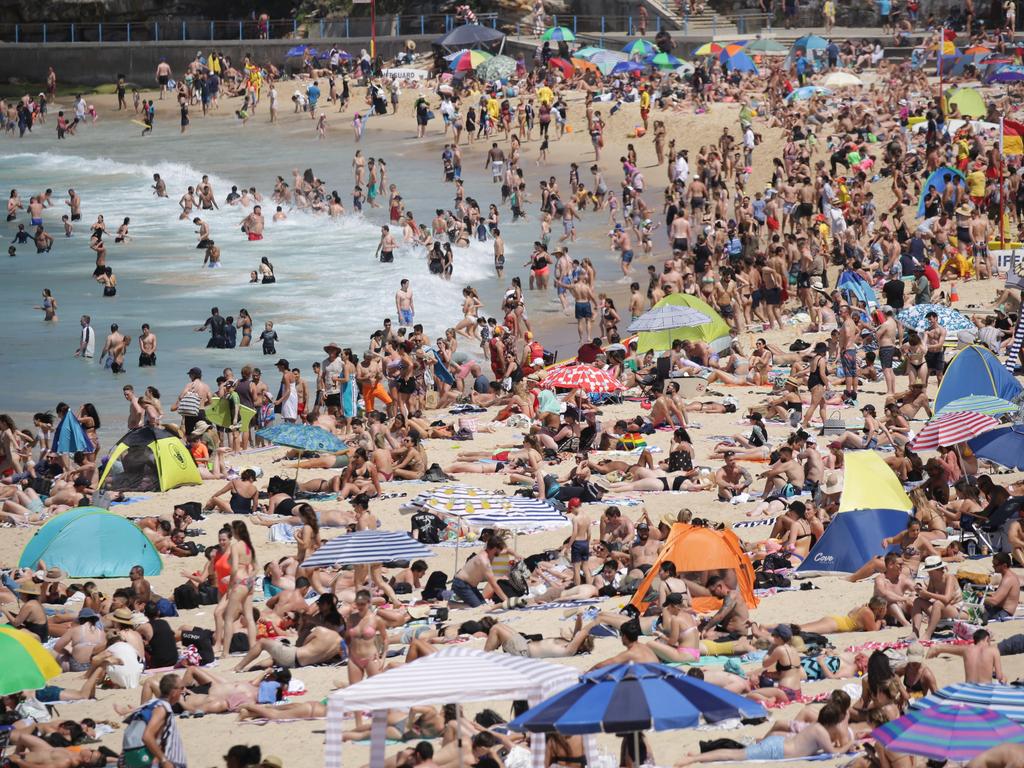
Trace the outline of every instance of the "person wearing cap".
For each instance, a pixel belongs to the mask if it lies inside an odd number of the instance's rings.
[[[41,592],[40,585],[30,579],[19,583],[17,590],[21,605],[17,612],[4,608],[3,613],[11,627],[19,628],[35,634],[43,644],[49,639],[49,635],[47,617],[40,600]]]
[[[907,648],[906,657],[906,663],[903,668],[902,677],[904,687],[909,695],[913,698],[924,697],[938,690],[938,685],[934,674],[925,662],[928,657],[927,649],[918,642],[914,642]]]
[[[76,624],[68,629],[60,638],[54,646],[53,651],[64,671],[81,672],[88,669],[94,656],[106,649],[106,635],[98,625],[100,617],[92,608],[84,607],[78,612]]]
[[[930,640],[935,628],[942,619],[962,618],[962,593],[955,575],[947,570],[945,563],[940,555],[934,554],[924,558],[923,567],[926,577],[926,583],[915,585],[916,598],[913,603],[911,621],[915,633],[921,640]]]
[[[197,367],[191,367],[187,373],[189,380],[178,396],[171,409],[181,415],[183,428],[187,434],[193,430],[202,413],[203,409],[211,402],[211,390],[202,379],[202,370]]]
[[[751,681],[762,685],[749,693],[748,697],[760,702],[785,704],[799,700],[801,693],[801,683],[806,677],[799,652],[792,646],[793,630],[789,624],[779,624],[770,631],[771,647],[763,661],[759,677],[751,676]]]

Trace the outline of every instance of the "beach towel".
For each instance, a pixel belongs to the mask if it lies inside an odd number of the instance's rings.
[[[116,506],[129,505],[143,501],[149,498],[148,494],[147,495],[133,496],[120,501],[112,501],[110,504],[111,507]]]
[[[593,605],[601,603],[603,599],[597,598],[573,601],[561,601],[532,605],[528,605],[513,609],[500,609],[504,612],[511,611],[532,611],[558,609],[566,609],[589,605]]]
[[[743,529],[764,526],[774,525],[776,518],[765,518],[761,519],[742,521],[732,524],[732,529]]]
[[[777,760],[753,760],[731,761],[713,761],[709,764],[735,763],[752,764],[770,763],[775,764],[780,763],[805,761],[810,762],[827,761],[847,757],[853,757],[859,754],[859,752],[849,752],[845,753],[825,753],[808,757],[801,757],[785,758]]]

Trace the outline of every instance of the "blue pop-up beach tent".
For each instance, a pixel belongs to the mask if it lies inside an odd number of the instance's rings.
[[[94,446],[77,419],[69,408],[58,424],[54,432],[53,443],[53,450],[59,454],[73,454],[79,452],[89,453],[94,450]]]
[[[144,533],[130,521],[118,515],[96,507],[79,507],[60,514],[43,525],[27,543],[20,558],[19,567],[35,569],[42,560],[49,567],[60,567],[72,578],[102,578],[127,577],[133,565],[141,565],[147,575],[159,574],[162,569],[161,557]]]
[[[874,290],[866,280],[858,273],[851,270],[846,270],[840,275],[836,283],[836,288],[843,294],[848,294],[863,302],[869,307],[877,304],[877,298]]]
[[[989,349],[981,345],[971,345],[959,351],[949,364],[935,397],[934,408],[936,413],[953,400],[972,395],[980,395],[996,397],[1012,402],[1022,392],[1022,386]]]
[[[933,172],[928,178],[922,189],[919,201],[917,216],[922,218],[925,214],[925,201],[930,189],[936,189],[941,196],[946,187],[946,175],[950,176],[950,182],[962,188],[962,193],[966,195],[966,180],[963,174],[955,168],[947,166],[942,166]]]
[[[906,528],[912,505],[899,480],[879,454],[873,451],[854,451],[846,453],[844,483],[838,513],[795,572],[798,577],[821,575],[845,575],[857,571],[873,557],[882,555],[890,549],[882,546],[882,540],[897,534]]]

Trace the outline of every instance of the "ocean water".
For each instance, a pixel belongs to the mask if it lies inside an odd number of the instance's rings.
[[[58,143],[50,123],[23,139],[0,139],[0,190],[17,189],[26,205],[29,197],[51,187],[56,205],[44,214],[45,227],[56,241],[50,254],[36,254],[31,242],[18,247],[17,258],[0,257],[0,300],[5,308],[0,344],[5,383],[0,411],[29,412],[52,409],[58,401],[95,403],[101,413],[106,444],[121,433],[126,409],[120,390],[123,384],[156,385],[167,408],[185,383],[187,368],[198,364],[211,384],[222,368],[256,364],[275,382],[274,361],[284,356],[308,378],[311,363],[322,358],[322,344],[332,340],[361,352],[384,317],[395,316],[394,294],[402,277],[411,280],[418,320],[435,336],[461,319],[461,289],[469,283],[479,290],[487,313],[495,315],[512,274],[526,277],[525,263],[538,232],[537,215],[513,226],[508,208],[501,209],[507,266],[504,282],[496,279],[490,241],[455,250],[455,269],[451,282],[429,274],[423,249],[400,248],[392,265],[373,259],[386,207],[335,220],[293,211],[286,222],[272,223],[270,193],[277,174],[290,183],[292,168],[311,168],[351,208],[353,140],[344,117],[334,117],[326,141],[316,140],[311,120],[270,127],[261,113],[243,127],[228,120],[193,120],[189,134],[181,136],[166,107],[158,106],[156,134],[144,139],[129,121],[108,119],[80,129],[77,136]],[[383,157],[403,199],[421,223],[429,223],[435,209],[453,207],[454,187],[441,181],[440,138],[427,142],[375,135],[371,124],[359,146],[365,157]],[[177,200],[207,173],[221,210],[196,212],[208,222],[221,252],[222,269],[204,269],[192,221],[180,221]],[[112,322],[136,340],[142,323],[149,323],[158,337],[158,367],[139,370],[134,341],[123,374],[114,376],[99,363],[99,350]],[[254,346],[246,350],[207,350],[208,334],[194,332],[216,305],[226,317],[245,307],[254,319]],[[96,256],[88,247],[89,227],[101,213],[112,235],[124,217],[130,217],[130,243],[117,245],[107,239],[107,260],[118,280],[118,296],[106,299],[92,276]],[[249,243],[238,228],[246,210],[222,203],[231,186],[255,186],[265,197],[266,233],[263,242]],[[501,195],[475,158],[464,161],[467,193],[485,207]],[[97,337],[97,360],[74,359],[81,314],[90,314]],[[82,216],[71,239],[64,238],[61,222],[69,186],[83,197]],[[263,357],[257,338],[266,320],[272,320],[280,339],[274,357]],[[249,284],[249,275],[264,255],[275,265],[277,284]],[[46,323],[37,309],[43,288],[50,288],[58,302],[58,323]],[[555,311],[554,291],[544,298],[531,296],[528,305],[534,314]],[[154,172],[166,181],[169,198],[155,198],[151,188]],[[26,211],[2,230],[10,241],[19,222],[29,225]],[[592,255],[612,263],[606,254],[589,254],[577,246],[573,256]],[[541,174],[528,168],[531,190]]]

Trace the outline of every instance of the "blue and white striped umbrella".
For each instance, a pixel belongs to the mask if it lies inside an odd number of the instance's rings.
[[[955,309],[935,304],[923,304],[910,307],[899,312],[897,318],[903,325],[922,333],[928,328],[927,313],[936,312],[939,325],[946,328],[947,332],[977,329],[973,322]]]
[[[948,413],[957,412],[970,412],[994,416],[999,416],[1019,411],[1019,406],[1009,401],[999,397],[980,395],[969,395],[949,402],[934,415],[942,416]]]
[[[568,518],[552,506],[539,500],[523,499],[524,502],[534,502],[516,505],[509,509],[475,514],[465,517],[463,521],[474,527],[488,527],[509,529],[514,531],[558,528],[569,524]]]
[[[941,688],[934,693],[911,702],[913,708],[927,708],[943,704],[972,704],[992,709],[1015,722],[1024,723],[1024,689],[1015,686],[988,684],[958,683]]]
[[[652,332],[700,326],[710,322],[711,318],[703,312],[688,306],[667,304],[650,310],[634,320],[627,329],[629,333]]]
[[[305,568],[374,564],[397,560],[410,560],[435,556],[434,552],[424,545],[403,532],[382,530],[366,530],[349,533],[335,538],[328,541],[301,565]]]

